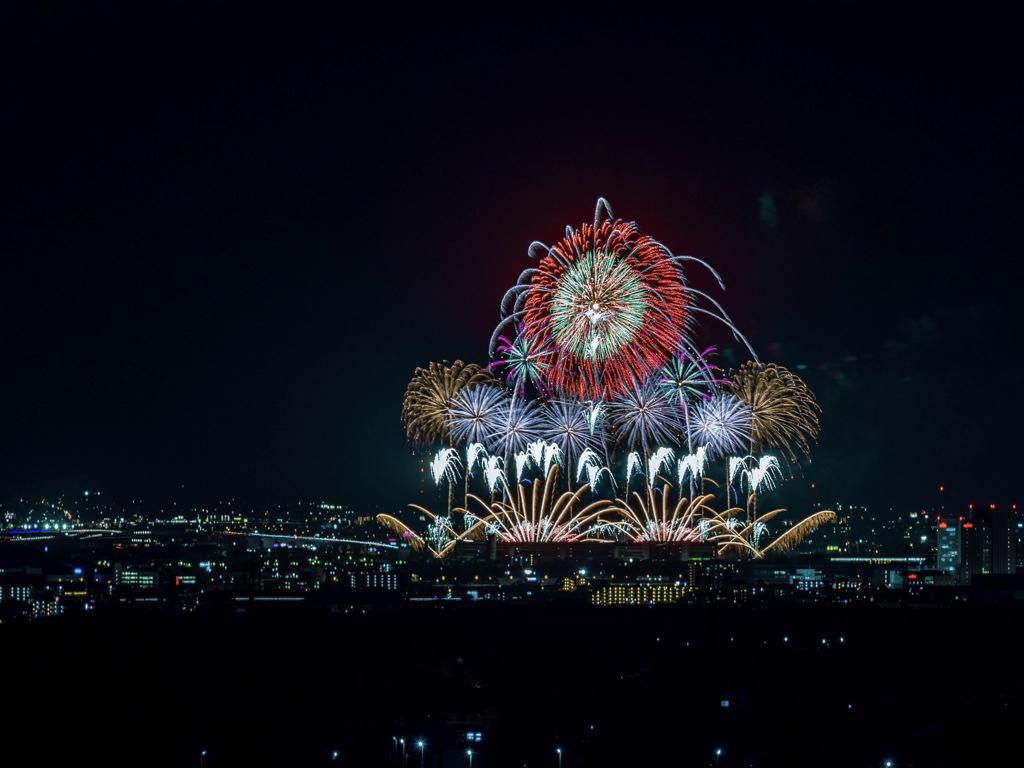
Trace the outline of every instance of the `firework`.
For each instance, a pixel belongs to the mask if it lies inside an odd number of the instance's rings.
[[[451,364],[446,361],[442,363],[431,362],[428,368],[417,367],[407,387],[403,402],[401,417],[406,426],[407,439],[420,447],[447,440],[452,416],[451,405],[453,397],[466,387],[484,385],[501,386],[500,382],[489,371],[474,363],[466,364],[459,360]]]
[[[507,398],[497,407],[494,419],[494,428],[487,443],[489,452],[506,458],[506,464],[517,453],[525,450],[526,446],[542,438],[542,415],[537,401],[517,398]]]
[[[798,463],[797,451],[807,458],[810,453],[810,442],[817,439],[819,431],[818,413],[820,409],[813,395],[800,377],[781,366],[750,361],[729,374],[731,382],[725,388],[747,403],[751,412],[751,439],[760,446],[780,449],[794,463]]]
[[[619,517],[619,521],[608,523],[611,529],[631,542],[673,542],[678,543],[703,541],[706,537],[709,526],[700,524],[705,517],[708,502],[712,499],[713,495],[698,496],[691,501],[685,498],[681,499],[674,505],[670,505],[667,484],[660,489],[649,483],[643,492],[634,492],[628,502],[617,500],[612,508]]]
[[[596,540],[594,526],[600,517],[600,512],[610,506],[607,500],[599,499],[577,509],[581,497],[590,487],[585,484],[573,492],[566,492],[556,496],[554,492],[558,467],[553,464],[543,484],[532,483],[528,494],[526,485],[520,483],[513,489],[505,488],[504,500],[488,502],[470,494],[470,500],[482,511],[475,515],[466,510],[467,517],[474,517],[475,521],[465,535],[469,537],[481,530],[505,542],[526,543],[531,542],[568,543]]]
[[[587,449],[595,450],[604,445],[605,437],[601,423],[593,420],[593,406],[578,400],[566,399],[558,399],[545,402],[541,408],[543,425],[542,431],[546,439],[557,444],[566,462],[573,465]]]
[[[473,443],[486,444],[496,429],[501,426],[495,422],[501,406],[510,396],[504,388],[487,385],[463,386],[449,401],[447,419],[449,438],[453,444]]]
[[[681,410],[685,411],[688,404],[708,397],[711,392],[716,391],[719,385],[729,383],[727,379],[718,377],[720,369],[707,359],[718,350],[712,346],[697,354],[690,354],[683,352],[671,358],[658,373],[657,379],[667,398],[678,404]]]
[[[555,351],[540,344],[537,336],[526,333],[520,325],[519,334],[511,340],[499,335],[496,353],[501,357],[487,366],[491,371],[504,367],[506,371],[505,382],[520,397],[526,397],[528,388],[532,387],[545,397],[550,394],[545,381]]]
[[[688,476],[691,481],[697,481],[703,476],[707,457],[707,451],[705,446],[700,446],[695,452],[687,455],[678,461],[677,467],[678,473],[678,483],[681,486]]]
[[[642,383],[632,385],[606,405],[607,417],[617,443],[631,449],[638,448],[645,452],[661,444],[677,444],[681,426],[674,405],[667,400],[656,381],[648,379]]]
[[[777,480],[781,478],[781,472],[778,460],[773,456],[767,455],[760,458],[757,465],[742,469],[742,477],[746,482],[750,493],[756,493],[763,489],[767,490],[773,488]]]
[[[470,442],[466,447],[466,461],[465,466],[467,474],[472,473],[474,467],[479,464],[481,467],[485,467],[488,459],[486,448],[481,442]]]
[[[501,456],[488,456],[485,462],[484,474],[489,490],[493,490],[501,486],[506,480],[502,466],[503,462]]]
[[[762,556],[770,552],[781,552],[790,549],[801,542],[817,528],[826,523],[834,523],[836,519],[836,512],[829,510],[825,510],[811,515],[790,528],[766,546],[758,554]]]
[[[553,465],[562,463],[562,453],[557,444],[543,440],[535,440],[526,445],[525,450],[518,453],[513,457],[515,465],[517,479],[522,479],[523,471],[526,467],[537,467],[540,471],[542,477],[546,476]]]
[[[515,293],[521,332],[537,347],[549,349],[546,378],[554,390],[585,399],[605,399],[628,386],[634,375],[646,375],[657,369],[679,348],[690,325],[689,301],[682,269],[659,242],[640,233],[635,223],[611,218],[611,211],[599,201],[594,223],[567,230],[565,238],[542,256],[537,268],[523,273],[529,282]]]
[[[377,518],[416,549],[444,557],[459,541],[489,537],[508,542],[562,542],[627,540],[637,542],[708,542],[721,553],[736,551],[757,557],[794,546],[818,525],[835,520],[834,512],[815,513],[769,543],[768,521],[781,510],[758,514],[757,493],[774,487],[782,475],[778,457],[753,458],[754,449],[774,449],[795,463],[818,437],[818,405],[801,379],[780,366],[762,364],[715,298],[691,286],[683,267],[692,263],[707,270],[724,291],[724,285],[715,270],[695,257],[676,255],[633,223],[614,217],[607,202],[599,197],[592,223],[566,228],[564,238],[551,247],[535,241],[527,250],[535,262],[502,298],[500,320],[490,339],[490,365],[435,363],[417,370],[407,389],[401,412],[408,440],[418,447],[447,443],[429,465],[436,484],[448,483],[448,515],[436,516],[414,505],[430,522],[421,535],[387,514]],[[692,336],[699,314],[718,319],[754,358],[726,376],[711,360],[717,346],[697,350]],[[716,513],[703,491],[710,461],[723,463],[726,510]],[[619,486],[610,469],[618,451],[627,452],[625,486]],[[452,487],[460,471],[464,473],[463,507],[452,509]],[[469,479],[480,471],[490,500],[469,493]],[[554,486],[563,466],[571,489],[559,495]],[[461,516],[464,532],[455,534],[452,512]],[[609,488],[598,493],[598,483],[607,476]],[[748,492],[745,506],[739,506],[740,491]],[[668,475],[679,485],[677,496]]]
[[[730,453],[746,448],[750,440],[752,418],[749,406],[740,399],[730,394],[716,393],[696,404],[691,412],[688,432],[690,443],[706,447],[709,453],[717,457],[723,457]]]
[[[430,463],[431,472],[436,484],[440,485],[442,480],[446,480],[450,483],[456,479],[459,468],[459,455],[453,448],[443,448],[434,457]]]
[[[428,510],[418,505],[413,504],[409,506],[426,516],[430,522],[427,537],[421,537],[403,522],[394,516],[382,513],[376,516],[377,522],[395,533],[416,552],[429,551],[433,557],[440,559],[446,556],[460,536],[450,527],[450,518],[437,516]],[[436,549],[431,543],[439,545]]]

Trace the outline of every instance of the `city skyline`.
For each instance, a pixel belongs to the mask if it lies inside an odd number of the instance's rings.
[[[722,765],[878,765],[880,760],[934,766],[953,765],[965,749],[977,757],[1004,756],[1022,705],[1015,676],[1006,671],[1019,668],[1021,588],[966,530],[961,573],[933,570],[933,556],[825,552],[766,560],[724,560],[678,547],[652,549],[550,545],[472,546],[445,562],[411,548],[294,535],[331,525],[339,512],[323,509],[275,532],[225,531],[198,517],[156,524],[140,518],[104,535],[4,535],[0,632],[10,656],[31,673],[8,723],[13,733],[33,743],[36,763],[51,765],[101,760],[110,765],[182,765],[201,754],[213,765],[405,765],[399,742],[415,743],[425,766],[458,764],[470,745],[476,766],[542,765],[555,756],[576,768],[658,762],[697,766],[721,749]],[[74,711],[54,726],[54,701]]]
[[[0,493],[5,497],[93,488],[116,496],[194,500],[256,495],[270,500],[315,499],[392,510],[423,500],[420,468],[400,419],[403,392],[417,367],[448,359],[485,364],[503,293],[528,266],[531,241],[552,242],[590,215],[598,197],[672,249],[712,263],[725,282],[723,304],[761,357],[801,373],[822,406],[820,440],[792,499],[852,503],[899,509],[1016,503],[1012,471],[1022,411],[1015,403],[972,402],[996,382],[1018,380],[1021,362],[1011,346],[1021,318],[1010,267],[1022,244],[1018,226],[1022,84],[1019,10],[995,17],[936,10],[930,20],[939,33],[923,37],[912,9],[886,10],[882,25],[862,8],[754,10],[738,20],[712,10],[590,19],[552,10],[537,19],[496,11],[492,18],[392,21],[384,38],[335,17],[233,16],[222,10],[64,9],[47,14],[25,4],[8,12],[8,100],[13,115],[3,246],[8,262]]]

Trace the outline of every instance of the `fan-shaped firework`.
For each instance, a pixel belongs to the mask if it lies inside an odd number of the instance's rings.
[[[543,483],[533,483],[528,487],[520,482],[514,489],[505,488],[504,501],[489,502],[470,494],[470,500],[481,510],[475,516],[476,520],[464,536],[468,538],[482,530],[502,541],[519,543],[536,542],[579,542],[595,540],[595,524],[599,519],[601,511],[609,506],[608,500],[597,500],[577,509],[581,497],[590,487],[585,484],[575,491],[555,496],[554,489],[558,466],[553,465]],[[470,510],[464,510],[469,518],[475,515]]]
[[[500,386],[500,382],[486,369],[474,363],[466,364],[459,360],[451,364],[431,362],[427,368],[418,367],[407,387],[403,402],[401,417],[406,426],[407,437],[414,445],[425,446],[448,439],[451,415],[451,399],[464,388],[475,385]]]
[[[450,518],[437,516],[422,506],[412,504],[408,505],[426,516],[430,522],[426,537],[419,535],[399,519],[389,514],[381,513],[376,516],[377,522],[395,533],[415,551],[422,552],[425,548],[436,558],[440,559],[449,553],[456,541],[462,537],[450,527]],[[437,543],[439,547],[430,546]]]
[[[752,418],[749,406],[737,397],[727,394],[717,393],[704,400],[699,401],[691,411],[688,432],[693,445],[706,446],[709,452],[717,457],[723,457],[733,452],[742,451],[747,448],[750,440]]]
[[[814,397],[803,380],[782,366],[749,361],[730,374],[726,389],[742,399],[750,408],[752,420],[751,431],[753,440],[757,445],[781,449],[793,463],[798,463],[797,450],[807,458],[810,452],[810,442],[818,437],[819,429],[818,413],[820,409]]]
[[[836,512],[829,510],[825,510],[811,515],[789,528],[773,541],[768,544],[759,552],[760,556],[772,552],[782,552],[790,549],[805,539],[817,528],[826,523],[834,523],[836,519]]]
[[[497,426],[495,420],[503,404],[509,397],[508,392],[500,387],[485,385],[476,385],[462,388],[450,399],[448,423],[450,441],[456,445],[478,443],[485,444],[489,441]]]
[[[617,521],[610,523],[609,528],[617,534],[632,542],[694,542],[704,540],[708,526],[701,526],[700,521],[705,518],[705,510],[713,495],[698,496],[691,501],[683,497],[673,506],[669,501],[668,485],[658,488],[649,484],[640,492],[633,492],[628,502],[617,500],[612,508],[619,517]],[[608,520],[607,512],[602,518]]]
[[[663,392],[655,380],[649,379],[641,383],[632,385],[607,404],[608,421],[617,443],[632,449],[637,448],[647,451],[660,444],[677,443],[679,438],[680,424],[675,405],[666,400]]]

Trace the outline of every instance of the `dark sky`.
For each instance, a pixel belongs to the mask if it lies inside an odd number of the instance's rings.
[[[1020,5],[838,4],[655,12],[620,4],[575,12],[508,5],[496,10],[407,12],[391,5],[350,17],[285,6],[254,11],[249,5],[13,3],[1,10],[4,126],[2,162],[3,352],[0,373],[0,498],[94,488],[120,498],[319,500],[396,510],[415,500],[419,470],[400,421],[401,399],[416,367],[445,360],[485,363],[502,295],[529,263],[527,248],[591,219],[598,198],[674,251],[710,262],[727,284],[716,295],[762,357],[803,375],[823,408],[821,437],[806,476],[825,500],[907,510],[950,503],[1019,501],[1022,353],[1017,268],[1021,247],[1024,30]],[[728,348],[726,335],[708,325],[709,341]]]

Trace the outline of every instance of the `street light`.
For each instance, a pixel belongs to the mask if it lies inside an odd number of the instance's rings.
[[[205,755],[207,754],[206,750],[201,750],[200,755],[200,768],[203,768],[204,760]]]
[[[407,755],[405,745],[405,741],[404,737],[399,739],[401,745],[402,753],[402,763],[403,765],[407,764]]]
[[[556,752],[558,760],[558,767],[561,768],[562,764],[562,750],[560,747],[556,747]]]
[[[719,764],[720,760],[720,757],[722,753],[722,749],[720,748],[716,748],[715,754],[716,758],[716,768]]]
[[[418,743],[421,753],[421,768],[423,768],[424,764],[424,750],[425,744],[423,740],[419,740]]]
[[[469,768],[472,768],[472,760],[473,754],[472,749],[467,749],[467,754],[469,762]]]

